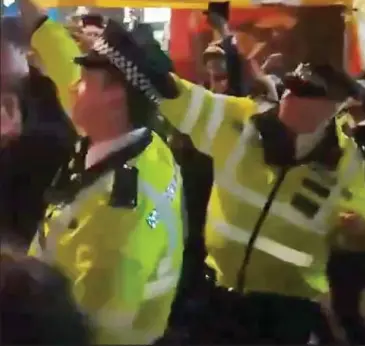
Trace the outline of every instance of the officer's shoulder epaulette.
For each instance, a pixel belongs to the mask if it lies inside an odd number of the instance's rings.
[[[137,207],[138,203],[138,169],[135,167],[126,164],[120,167],[119,167],[114,170],[114,178],[109,200],[108,205],[114,208],[120,208],[133,209]]]

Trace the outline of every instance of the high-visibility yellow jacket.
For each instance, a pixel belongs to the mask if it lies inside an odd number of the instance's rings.
[[[257,112],[257,106],[250,98],[239,98],[214,94],[201,87],[175,77],[181,93],[177,100],[163,100],[160,111],[167,119],[182,132],[191,136],[193,142],[197,149],[213,157],[215,181],[208,208],[206,231],[207,261],[208,265],[215,269],[220,284],[229,287],[235,287],[237,272],[243,261],[246,245],[278,176],[278,168],[265,164],[263,150],[259,135],[252,121],[252,116]],[[268,216],[263,224],[247,271],[246,288],[251,291],[273,292],[296,296],[311,297],[328,289],[324,270],[327,253],[326,235],[335,228],[338,212],[344,209],[354,210],[365,217],[365,186],[364,165],[352,140],[344,135],[338,125],[339,144],[345,150],[335,173],[324,168],[316,169],[311,165],[304,165],[292,168],[280,188]],[[316,203],[319,207],[309,216],[294,203],[298,197],[310,203]],[[325,197],[322,197],[308,187],[308,180],[325,188]]]
[[[63,270],[72,281],[75,297],[82,307],[96,323],[96,336],[98,344],[149,344],[162,335],[165,330],[180,273],[183,249],[183,233],[181,209],[181,181],[180,174],[169,149],[157,135],[153,134],[153,141],[141,154],[130,163],[139,170],[138,181],[138,205],[135,209],[113,208],[107,205],[114,177],[112,173],[103,176],[89,188],[80,192],[73,204],[59,208],[55,208],[50,219],[44,223],[45,247],[40,249],[37,236],[30,251],[31,255],[41,256],[53,262]],[[42,60],[46,72],[56,83],[63,106],[69,111],[72,106],[68,88],[80,78],[80,68],[73,64],[73,57],[80,55],[79,49],[62,25],[48,20],[33,35],[32,44]]]
[[[130,163],[138,169],[138,206],[134,209],[110,207],[108,203],[114,179],[114,173],[104,174],[91,186],[81,191],[71,205],[50,207],[49,212],[53,214],[46,220],[43,232],[37,236],[31,248],[30,253],[53,263],[65,272],[72,282],[75,296],[80,305],[95,321],[97,344],[150,344],[164,334],[178,282],[182,261],[183,246],[182,219],[180,211],[181,183],[178,167],[174,165],[172,154],[160,138],[154,134],[152,144]],[[44,243],[38,239],[45,236]]]

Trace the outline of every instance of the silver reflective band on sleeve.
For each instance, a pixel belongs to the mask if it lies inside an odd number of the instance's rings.
[[[182,122],[178,128],[181,132],[188,135],[190,134],[199,118],[200,113],[204,104],[205,94],[207,92],[205,88],[197,85],[192,87],[191,94],[191,98],[189,106],[187,110],[184,118]]]
[[[200,145],[200,151],[208,155],[212,154],[211,153],[211,147],[213,144],[214,139],[224,119],[225,102],[228,96],[224,95],[216,94],[214,96],[213,109],[210,116],[206,129],[205,137],[204,135],[202,138],[204,140]]]
[[[308,267],[312,264],[313,260],[313,256],[303,252],[301,252],[281,244],[268,238],[263,236],[259,236],[255,244],[255,248],[272,256],[285,262],[293,264],[300,267]],[[242,229],[230,224],[215,222],[210,222],[216,232],[220,234],[230,240],[247,245],[250,238],[251,232]]]
[[[157,276],[160,277],[164,276],[170,272],[172,269],[173,271],[173,257],[169,256],[167,256],[160,261],[157,271]]]
[[[176,273],[172,273],[169,275],[163,276],[158,278],[157,280],[153,281],[150,282],[145,285],[144,295],[144,299],[147,300],[153,299],[157,297],[161,296],[169,292],[177,287],[177,284],[179,279],[179,275]]]

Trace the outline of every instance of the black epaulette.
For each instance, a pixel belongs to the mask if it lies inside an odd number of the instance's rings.
[[[115,208],[122,208],[133,209],[137,207],[138,201],[138,169],[135,167],[131,167],[126,164],[121,167],[116,168],[114,172],[114,179],[111,193],[108,205]]]

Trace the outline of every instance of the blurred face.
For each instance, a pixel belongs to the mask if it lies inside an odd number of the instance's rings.
[[[128,120],[127,114],[126,97],[126,93],[124,88],[120,82],[116,83],[110,83],[108,73],[103,70],[95,69],[83,69],[81,79],[73,89],[74,97],[74,105],[72,115],[72,119],[76,127],[80,128],[87,135],[91,137],[94,141],[110,139],[121,134],[125,128]]]
[[[283,96],[280,102],[279,118],[287,127],[297,134],[301,134],[314,132],[322,123],[330,119],[336,113],[336,102],[325,98],[310,98],[298,97],[294,95],[289,91],[286,91]]]
[[[216,93],[223,93],[227,92],[228,86],[228,82],[227,77],[225,60],[217,58],[218,59],[212,59],[207,61],[206,65],[206,69],[209,79],[209,89]]]
[[[82,30],[83,34],[89,38],[93,38],[94,39],[99,37],[102,33],[103,29],[100,28],[96,26],[90,25],[83,27]]]

